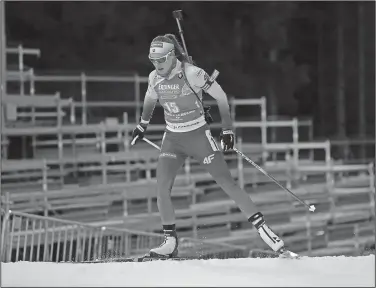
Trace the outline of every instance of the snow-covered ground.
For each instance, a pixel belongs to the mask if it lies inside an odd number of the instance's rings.
[[[206,260],[172,261],[159,261],[140,263],[106,263],[96,264],[40,263],[22,262],[1,264],[1,286],[55,287],[60,286],[70,287],[77,286],[105,286],[109,287],[144,286],[228,286],[245,286],[249,287],[256,286],[280,286],[284,287],[303,286],[322,286],[375,287],[375,255],[360,257],[334,257],[306,258],[298,260],[280,259],[250,259]]]

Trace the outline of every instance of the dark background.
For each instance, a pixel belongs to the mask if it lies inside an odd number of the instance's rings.
[[[183,26],[189,52],[197,63],[209,73],[214,69],[220,70],[219,82],[227,93],[239,98],[257,98],[268,96],[268,114],[314,118],[315,137],[350,136],[359,135],[359,92],[364,96],[365,131],[368,136],[374,136],[375,126],[375,2],[348,1],[344,2],[284,2],[114,2],[6,2],[6,28],[8,47],[22,44],[26,47],[41,48],[42,58],[26,60],[26,64],[32,66],[38,71],[64,70],[68,71],[106,71],[101,74],[123,74],[136,72],[146,77],[153,67],[147,57],[150,41],[159,34],[177,33],[177,25],[172,16],[172,10],[183,9],[186,15]],[[338,124],[338,107],[344,107],[345,125]],[[343,39],[338,41],[338,28],[343,27]],[[359,69],[361,62],[362,56],[364,60],[363,69]],[[88,100],[92,102],[94,95],[88,94]],[[360,17],[360,5],[364,6]],[[363,41],[358,37],[363,33]]]

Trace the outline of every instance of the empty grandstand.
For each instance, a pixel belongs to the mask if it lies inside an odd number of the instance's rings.
[[[143,254],[162,238],[160,218],[156,203],[155,174],[158,151],[146,142],[131,148],[129,144],[131,132],[140,114],[142,87],[148,78],[136,75],[132,77],[41,75],[23,65],[23,57],[43,56],[43,50],[20,47],[7,49],[7,54],[16,53],[19,59],[18,71],[7,71],[7,81],[18,85],[20,89],[6,95],[2,100],[1,152],[2,214],[1,253],[2,261],[76,261]],[[373,162],[358,159],[358,163],[348,163],[343,159],[334,159],[332,153],[336,145],[357,145],[349,142],[315,141],[312,137],[312,121],[293,119],[271,121],[266,112],[266,97],[246,100],[230,99],[231,112],[238,137],[236,145],[238,149],[262,165],[264,169],[306,201],[318,207],[314,213],[310,212],[235,153],[226,153],[226,160],[233,176],[263,210],[267,220],[284,239],[288,247],[304,255],[361,255],[374,248],[375,226],[375,168]],[[182,240],[180,255],[210,257],[254,257],[267,249],[255,230],[227,196],[195,160],[188,159],[178,175],[172,193],[177,219],[176,227]],[[130,82],[134,87],[134,102],[91,102],[85,88],[89,82]],[[64,97],[58,89],[51,94],[38,94],[35,85],[47,82],[76,82],[80,86],[79,97]],[[236,108],[241,105],[259,109],[259,119],[236,121]],[[289,129],[289,139],[270,142],[270,128]],[[148,137],[159,145],[164,125],[159,124],[150,126]],[[123,113],[114,117],[110,107],[123,107]],[[101,107],[102,113],[91,118],[90,110],[94,107]],[[360,144],[374,146],[374,140]],[[127,110],[133,110],[134,118],[129,117]]]

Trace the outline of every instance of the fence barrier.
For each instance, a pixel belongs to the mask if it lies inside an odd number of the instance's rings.
[[[159,245],[163,240],[164,236],[160,234],[104,227],[97,227],[77,222],[7,210],[2,215],[1,250],[1,262],[30,261],[57,262],[79,262],[100,259],[109,259],[113,258],[139,256],[147,253],[150,249]],[[247,255],[248,251],[244,246],[217,243],[213,244],[209,241],[184,238],[181,245],[180,256],[221,257],[239,257]]]

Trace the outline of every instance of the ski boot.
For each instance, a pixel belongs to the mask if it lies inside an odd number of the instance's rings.
[[[279,258],[287,258],[294,259],[299,258],[299,255],[286,249],[284,246],[284,244],[283,240],[278,237],[268,226],[265,222],[264,218],[262,214],[263,213],[258,212],[249,218],[249,221],[254,225],[258,232],[260,236],[263,240],[273,251],[277,253]]]
[[[279,258],[298,259],[301,257],[299,255],[293,252],[288,250],[284,247],[283,247],[276,252],[279,254]]]
[[[164,240],[162,244],[158,247],[150,250],[149,254],[151,258],[172,258],[177,257],[178,253],[178,238],[175,230],[164,230]]]

